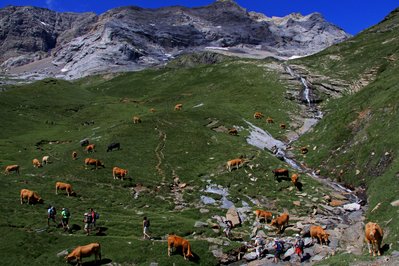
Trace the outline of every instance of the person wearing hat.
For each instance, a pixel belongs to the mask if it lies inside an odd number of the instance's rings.
[[[263,252],[264,246],[264,240],[260,235],[256,235],[255,241],[254,245],[255,243],[255,249],[257,257],[257,259],[260,259]]]
[[[299,234],[296,234],[295,237],[294,248],[295,246],[295,254],[297,254],[298,255],[301,262],[302,262],[303,250],[304,246],[304,242],[302,238],[301,238]]]

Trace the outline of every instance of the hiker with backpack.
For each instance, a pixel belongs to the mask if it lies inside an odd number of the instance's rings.
[[[295,255],[296,253],[299,257],[301,262],[302,262],[303,250],[304,246],[304,242],[302,238],[301,238],[299,234],[296,234],[296,239],[294,244],[295,250]]]
[[[260,259],[264,250],[264,244],[265,246],[264,240],[261,236],[257,235],[256,236],[255,241],[254,246],[255,244],[255,249],[257,257],[257,259]]]
[[[278,263],[279,260],[281,260],[281,254],[285,253],[284,252],[284,242],[280,240],[276,239],[274,241],[274,246],[273,246],[275,250],[275,254],[273,260],[274,263]]]
[[[69,227],[69,223],[70,213],[68,209],[66,208],[62,208],[61,214],[62,218],[61,221],[64,231],[66,231],[70,229]]]
[[[95,229],[96,227],[96,221],[99,217],[99,215],[95,212],[93,208],[90,208],[90,213],[92,217],[92,225]]]
[[[143,220],[143,239],[148,239],[146,238],[150,239],[150,236],[148,235],[150,224],[149,218],[148,220],[147,217],[144,217]]]
[[[48,226],[50,226],[50,220],[52,220],[57,226],[56,217],[56,208],[53,206],[49,205],[47,210],[48,218]]]
[[[83,221],[85,224],[84,229],[88,237],[89,234],[90,236],[90,232],[92,228],[92,214],[90,213],[84,213],[84,217]]]

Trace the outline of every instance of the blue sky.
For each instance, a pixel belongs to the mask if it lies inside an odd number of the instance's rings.
[[[329,21],[340,27],[350,34],[355,34],[379,22],[393,10],[399,6],[398,0],[298,0],[235,0],[239,5],[250,11],[262,12],[268,16],[284,16],[290,13],[295,12],[306,15],[313,12],[320,12]],[[57,0],[1,0],[0,7],[11,5],[29,5],[43,7],[62,12],[68,11],[73,12],[78,12],[91,11],[99,14],[104,12],[109,9],[120,6],[133,5],[150,8],[154,8],[163,6],[178,5],[193,7],[206,5],[212,3],[214,0],[165,0],[163,1],[157,0]]]

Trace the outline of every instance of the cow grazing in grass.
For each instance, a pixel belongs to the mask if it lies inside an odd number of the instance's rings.
[[[49,156],[43,156],[42,159],[42,165],[48,164],[49,162]]]
[[[38,203],[42,203],[44,202],[42,198],[41,198],[37,192],[26,189],[21,189],[20,194],[20,198],[21,204],[23,204],[26,198],[28,204],[33,203],[31,204]]]
[[[89,145],[89,140],[90,139],[86,138],[82,140],[81,139],[80,144],[83,148],[84,147],[88,145]]]
[[[176,104],[174,108],[175,111],[178,111],[182,110],[183,105],[181,104]]]
[[[56,182],[56,194],[58,194],[58,190],[64,190],[66,191],[68,196],[73,195],[75,194],[72,189],[72,186],[70,184],[61,182]]]
[[[228,130],[228,134],[235,136],[239,135],[238,134],[238,130],[236,128],[232,128]]]
[[[9,165],[5,167],[5,169],[4,174],[8,174],[12,172],[16,172],[18,175],[19,173],[20,166],[18,165]]]
[[[301,147],[300,150],[302,154],[304,154],[308,153],[308,148],[306,147]]]
[[[329,238],[328,240],[329,235],[330,234],[326,233],[324,229],[320,226],[311,226],[310,229],[310,235],[313,241],[314,238],[316,238],[321,245],[323,245],[323,241],[327,246],[328,244]]]
[[[156,109],[155,108],[151,108],[150,111],[152,113],[156,112]]]
[[[112,151],[115,149],[120,150],[120,143],[113,143],[109,144],[107,148],[107,152]]]
[[[286,125],[283,123],[281,123],[280,126],[281,129],[286,129]]]
[[[293,185],[297,187],[299,179],[299,175],[297,174],[292,174],[291,179],[291,183],[292,181]]]
[[[241,158],[235,159],[227,161],[227,168],[229,172],[233,171],[231,170],[235,168],[237,169],[241,166],[246,162],[244,159]]]
[[[142,121],[140,117],[138,116],[133,116],[133,123],[136,124],[143,122]]]
[[[271,117],[267,117],[266,122],[269,124],[274,123],[274,121]]]
[[[87,153],[91,152],[95,152],[95,144],[89,144],[91,145],[87,145],[85,148],[85,150]]]
[[[383,231],[379,225],[376,223],[370,222],[365,225],[365,240],[367,243],[369,251],[370,254],[381,256],[381,251],[380,253],[381,248],[381,244],[383,237]]]
[[[285,178],[289,179],[289,173],[288,169],[282,168],[278,168],[271,171],[273,172],[275,178],[277,179],[281,177],[285,177]]]
[[[72,154],[72,159],[75,160],[76,160],[78,155],[76,151],[73,151]]]
[[[259,222],[262,219],[264,219],[266,223],[267,222],[272,219],[272,213],[267,211],[261,210],[257,209],[259,210],[255,210],[254,213],[256,216],[256,218]]]
[[[260,119],[264,117],[264,115],[260,112],[255,112],[254,115],[255,120],[256,119]]]
[[[122,180],[127,176],[128,172],[129,171],[118,167],[114,167],[113,170],[113,178],[116,179],[121,178]]]
[[[37,159],[36,158],[32,160],[33,167],[39,168],[43,167],[42,166],[41,162]]]
[[[99,160],[91,158],[86,158],[84,162],[85,164],[86,170],[88,165],[92,165],[95,166],[95,169],[99,169],[97,168],[101,167],[105,168],[105,165]]]
[[[190,258],[194,257],[192,253],[191,254],[191,249],[189,241],[181,237],[174,235],[169,235],[168,238],[168,255],[169,257],[172,251],[173,253],[173,248],[175,248],[175,250],[180,249],[181,249],[185,260],[189,260]]]
[[[65,258],[67,262],[75,261],[76,260],[78,264],[78,265],[82,265],[82,258],[85,257],[89,257],[94,254],[95,258],[95,264],[97,264],[97,260],[98,258],[101,262],[101,247],[99,243],[90,243],[90,244],[83,246],[79,246],[75,248],[72,252],[68,254]]]
[[[289,222],[289,215],[286,213],[284,213],[277,217],[278,218],[272,219],[270,226],[271,225],[276,227],[280,233],[284,231],[285,227],[287,227]]]

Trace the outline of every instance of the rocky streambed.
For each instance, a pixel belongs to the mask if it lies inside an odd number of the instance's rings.
[[[302,85],[296,92],[296,98],[300,97],[303,109],[301,123],[294,134],[288,134],[288,142],[277,140],[271,134],[247,121],[249,133],[247,140],[249,144],[263,150],[268,150],[303,175],[305,174],[317,180],[330,190],[320,200],[309,194],[298,191],[296,195],[298,200],[293,202],[294,207],[303,205],[309,209],[307,216],[296,216],[294,211],[284,210],[290,214],[290,220],[289,225],[281,235],[277,234],[275,228],[271,228],[267,223],[256,221],[252,208],[243,200],[240,208],[236,208],[228,199],[228,189],[221,187],[217,187],[210,185],[206,188],[206,192],[219,194],[221,197],[220,202],[221,208],[228,209],[225,217],[219,216],[214,216],[206,223],[196,224],[197,227],[210,226],[217,232],[224,229],[226,219],[232,220],[235,226],[248,221],[251,225],[249,232],[234,233],[232,239],[209,239],[211,251],[221,264],[240,265],[244,264],[253,265],[264,265],[273,264],[273,258],[274,254],[273,243],[276,237],[285,242],[285,252],[282,263],[294,264],[299,262],[299,258],[294,253],[293,245],[295,240],[293,235],[299,234],[304,238],[305,244],[304,255],[302,263],[310,265],[334,255],[338,252],[345,252],[358,255],[362,254],[363,240],[364,213],[367,208],[359,198],[356,193],[326,178],[322,178],[316,175],[314,169],[309,169],[298,163],[289,151],[289,147],[303,134],[312,128],[322,117],[317,102],[311,98],[310,86],[306,79],[288,67],[282,68],[286,78],[291,80],[291,84]],[[309,229],[311,225],[320,225],[330,234],[329,245],[321,245],[310,238]],[[261,259],[257,259],[254,246],[254,239],[257,234],[265,239],[265,246],[264,255]],[[241,246],[223,253],[223,246],[230,246],[232,241]],[[202,197],[203,204],[208,204],[207,199],[213,204],[217,201],[212,198]],[[256,200],[247,196],[248,200],[256,204]],[[252,241],[245,241],[242,239],[248,239],[248,233]]]

